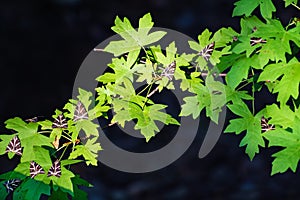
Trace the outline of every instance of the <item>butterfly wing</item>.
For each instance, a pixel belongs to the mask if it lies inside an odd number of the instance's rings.
[[[198,54],[199,55],[203,57],[206,61],[208,61],[212,54],[214,50],[215,44],[215,42],[213,42],[211,43],[202,49]]]
[[[54,121],[52,124],[52,128],[66,128],[64,129],[68,128],[67,120],[65,118],[61,113]]]
[[[3,183],[3,184],[7,190],[8,193],[12,192],[20,185],[22,181],[18,179],[10,179],[12,180],[8,180]]]
[[[88,119],[88,113],[86,109],[83,104],[79,101],[78,101],[75,109],[73,121],[74,120],[75,122],[78,121],[82,119]]]
[[[167,67],[162,71],[161,76],[164,77],[162,76],[169,78],[167,79],[172,80],[175,72],[176,66],[176,61],[173,61],[172,63],[167,66],[169,67]]]
[[[14,137],[9,143],[6,148],[6,151],[4,152],[12,152],[20,156],[22,155],[22,149],[20,139],[19,140],[18,136],[14,136]]]
[[[60,177],[61,175],[61,166],[59,160],[56,160],[51,167],[48,172],[48,176],[47,174],[48,178],[49,176],[53,176]]]
[[[34,178],[36,175],[41,174],[45,174],[45,171],[44,170],[40,165],[33,161],[31,161],[30,166],[30,174],[31,178]]]

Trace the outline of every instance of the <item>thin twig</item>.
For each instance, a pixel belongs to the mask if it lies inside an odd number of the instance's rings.
[[[147,95],[147,98],[150,98],[159,88],[159,86],[157,86],[152,92]]]
[[[104,49],[102,49],[94,48],[93,51],[100,52],[104,52]]]
[[[293,3],[290,5],[292,5],[299,10],[300,10],[300,7]]]
[[[218,76],[224,77],[228,74],[224,73],[220,73],[222,74],[218,74]],[[210,74],[208,73],[201,73],[202,76],[208,76]]]

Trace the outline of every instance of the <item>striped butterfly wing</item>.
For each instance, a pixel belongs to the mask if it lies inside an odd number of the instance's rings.
[[[172,80],[175,72],[176,66],[176,61],[173,61],[172,63],[168,65],[169,66],[164,69],[163,70],[161,74],[161,77],[166,77],[170,80]]]
[[[213,42],[211,43],[202,49],[198,54],[198,55],[202,56],[207,62],[209,60],[214,50],[215,44],[215,42]]]
[[[261,38],[257,38],[254,37],[250,38],[250,46],[254,46],[254,45],[262,43],[260,44],[264,43],[263,44],[267,42],[267,41]]]
[[[39,121],[38,117],[32,117],[34,118],[25,119],[26,122],[30,122],[35,123]]]
[[[20,139],[19,140],[18,136],[14,136],[14,137],[9,143],[6,148],[6,151],[4,152],[12,152],[20,156],[22,155],[22,149]]]
[[[48,176],[47,174],[48,178],[49,176],[53,176],[60,177],[61,175],[61,166],[59,160],[56,160],[51,167],[48,172]]]
[[[83,102],[78,101],[75,109],[73,121],[74,120],[75,122],[80,120],[83,119],[88,119],[88,113],[86,109],[82,103]]]
[[[43,168],[38,164],[34,161],[31,161],[30,166],[30,177],[33,178],[37,175],[40,174],[45,174],[45,172]]]
[[[65,118],[61,113],[54,121],[52,124],[52,128],[66,128],[64,129],[68,128],[67,120]]]
[[[12,192],[20,185],[22,181],[18,179],[10,179],[12,180],[8,180],[3,183],[3,184],[5,187],[8,193]]]

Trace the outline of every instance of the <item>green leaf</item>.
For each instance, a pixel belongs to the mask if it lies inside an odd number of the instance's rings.
[[[69,195],[58,188],[57,190],[54,190],[48,200],[59,200],[57,199],[62,200],[69,200],[68,196]]]
[[[234,90],[230,87],[226,85],[225,87],[226,95],[226,102],[230,102],[230,101],[234,104],[238,104],[242,103],[243,99],[248,100],[253,100],[253,97],[248,94],[247,95],[247,91],[238,91]]]
[[[265,24],[258,28],[257,29],[252,35],[254,37],[262,38],[266,39],[267,43],[262,47],[261,51],[260,56],[264,56],[269,57],[270,60],[274,60],[277,62],[281,61],[286,62],[285,53],[291,54],[290,41],[293,41],[299,48],[300,46],[300,30],[299,26],[286,30],[282,25],[280,21],[275,19],[272,19],[268,21],[270,23]]]
[[[264,147],[265,145],[261,132],[261,119],[263,112],[261,112],[254,116],[252,114],[245,103],[240,103],[242,104],[236,104],[228,105],[228,108],[235,114],[241,117],[241,118],[234,119],[230,120],[230,123],[226,128],[224,132],[226,133],[233,132],[239,135],[242,131],[246,131],[246,134],[240,143],[240,147],[245,146],[246,146],[246,152],[251,160],[253,159],[256,153],[259,153],[259,146]]]
[[[16,117],[15,118],[9,119],[6,122],[5,120],[6,127],[7,129],[11,129],[14,130],[19,133],[24,134],[24,133],[29,134],[27,135],[33,134],[37,132],[37,124],[33,123],[28,124],[21,119],[22,118]]]
[[[225,79],[229,86],[233,89],[235,89],[242,81],[243,80],[248,78],[248,75],[250,67],[255,67],[259,65],[258,62],[257,57],[255,56],[251,57],[242,57],[235,61],[232,66],[230,70],[227,74]]]
[[[292,132],[290,132],[280,128],[276,128],[276,130],[269,131],[263,134],[263,135],[269,142],[269,146],[279,146],[284,147],[284,149],[272,155],[272,157],[276,157],[272,163],[272,170],[271,175],[273,175],[277,173],[282,173],[288,170],[289,168],[294,172],[296,171],[300,157],[300,131],[298,126],[299,126],[300,121],[298,117],[296,117],[295,122],[291,128],[292,128]]]
[[[226,98],[225,89],[224,85],[220,82],[213,80],[212,76],[211,75],[206,78],[205,83],[206,81],[206,87],[203,85],[199,83],[200,84],[194,84],[192,89],[196,96],[188,97],[184,97],[185,104],[182,105],[182,110],[180,114],[180,116],[187,116],[191,114],[192,114],[193,118],[197,118],[200,114],[203,108],[206,108],[206,115],[211,118],[210,119],[216,123],[218,123],[218,118],[222,108],[225,104],[226,102]]]
[[[60,188],[63,192],[68,193],[72,196],[74,196],[73,185],[72,180],[71,182],[72,177],[75,177],[75,175],[69,170],[64,167],[61,166],[61,177],[51,176],[48,178],[52,180],[53,186],[55,188]]]
[[[273,105],[266,106],[266,113],[265,117],[268,118],[272,118],[269,120],[269,124],[278,125],[285,129],[289,127],[291,127],[294,122],[295,114],[296,113],[292,111],[289,106],[285,105],[283,105],[279,108],[276,104],[271,104]]]
[[[285,2],[285,7],[286,7],[292,4],[296,4],[297,6],[298,0],[284,0]]]
[[[255,9],[259,6],[260,6],[260,10],[261,14],[265,19],[273,17],[272,16],[272,12],[275,12],[276,10],[276,9],[271,0],[250,0],[252,1],[246,0],[239,0],[238,2],[234,3],[235,7],[233,11],[233,16],[240,16],[245,15],[246,17],[250,16]]]
[[[92,185],[88,183],[88,182],[81,178],[77,175],[76,176],[72,178],[73,185],[74,189],[74,199],[77,200],[83,200],[88,199],[88,196],[86,192],[78,188],[80,187],[77,186],[83,186],[92,187]]]
[[[126,18],[122,21],[118,16],[115,21],[115,26],[112,27],[112,30],[121,36],[124,40],[110,42],[105,48],[104,51],[108,52],[113,53],[116,57],[128,52],[136,51],[136,52],[140,50],[141,48],[158,41],[167,33],[162,31],[157,31],[149,33],[153,25],[152,19],[150,14],[148,13],[141,18],[139,22],[140,27],[136,30],[133,28],[129,20]]]
[[[291,96],[296,99],[297,99],[299,94],[300,72],[300,62],[295,58],[294,58],[288,63],[281,63],[271,64],[265,67],[264,71],[260,74],[258,81],[270,81],[272,82],[276,80],[280,77],[282,76],[281,80],[278,83],[274,88],[273,93],[278,93],[278,95],[277,100],[281,103],[279,104],[284,105],[288,100]],[[288,90],[286,89],[289,88]]]
[[[39,200],[43,194],[48,195],[48,197],[51,193],[51,188],[49,185],[39,181],[34,180],[34,179],[29,178],[22,182],[22,187],[18,190],[14,191],[14,199],[26,199],[35,200]]]
[[[87,140],[86,144],[82,145],[77,145],[75,146],[75,150],[70,154],[69,159],[75,159],[80,156],[83,156],[85,159],[87,165],[93,164],[91,165],[97,166],[97,161],[98,151],[102,150],[102,149],[99,143],[96,143],[97,137],[90,139]]]

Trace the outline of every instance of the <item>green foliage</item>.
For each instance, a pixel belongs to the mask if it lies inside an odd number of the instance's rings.
[[[80,162],[96,166],[98,153],[102,149],[99,142],[99,125],[93,122],[96,118],[109,116],[108,111],[114,111],[110,125],[117,123],[123,127],[129,121],[136,121],[134,129],[139,130],[147,142],[159,132],[157,121],[167,125],[180,125],[176,118],[165,112],[167,105],[159,104],[151,100],[151,96],[164,90],[177,90],[188,91],[190,95],[186,96],[179,115],[183,117],[191,115],[195,119],[203,112],[216,124],[219,120],[219,114],[224,106],[228,107],[234,116],[230,121],[224,132],[245,135],[240,143],[252,161],[260,149],[275,146],[283,148],[273,155],[274,159],[271,174],[282,173],[290,169],[295,173],[300,157],[300,132],[299,128],[300,118],[299,100],[300,66],[299,62],[300,42],[300,32],[299,19],[295,18],[285,25],[279,19],[272,17],[276,10],[271,0],[238,0],[235,5],[232,16],[242,16],[240,23],[240,33],[230,28],[222,28],[214,33],[206,29],[198,37],[198,41],[188,41],[189,46],[194,53],[177,53],[176,41],[171,42],[165,49],[153,44],[158,42],[168,33],[161,31],[152,31],[154,24],[149,13],[143,16],[139,21],[139,27],[135,29],[127,18],[121,19],[116,16],[115,25],[111,28],[122,38],[117,41],[112,41],[104,48],[105,52],[111,53],[115,56],[108,66],[112,71],[101,75],[97,79],[101,86],[95,89],[98,95],[95,100],[91,92],[79,88],[79,94],[76,100],[72,99],[60,110],[56,110],[51,120],[33,121],[25,121],[18,117],[8,119],[5,123],[8,130],[14,134],[0,134],[0,155],[7,154],[10,159],[16,156],[21,156],[20,163],[12,170],[0,176],[0,195],[3,200],[8,194],[3,184],[7,180],[18,179],[22,181],[12,195],[17,199],[38,199],[43,195],[49,196],[49,199],[87,199],[87,194],[78,187],[81,186],[92,187],[89,183],[73,173],[70,167]],[[269,93],[277,97],[277,101],[260,110],[256,110],[256,94],[266,87]],[[32,161],[38,163],[45,172],[32,177],[29,171]],[[20,141],[22,154],[6,149],[13,139]],[[55,161],[60,162],[61,176],[48,176],[48,171],[52,168]],[[298,0],[285,0],[285,6],[293,6],[299,10]],[[140,92],[133,87],[138,81],[144,84]],[[225,76],[225,84],[216,78],[220,74]],[[253,12],[259,7],[261,16],[254,16]],[[174,80],[180,82],[179,88],[175,88]],[[80,112],[84,112],[82,118],[77,118]],[[82,142],[83,137],[86,142]]]

